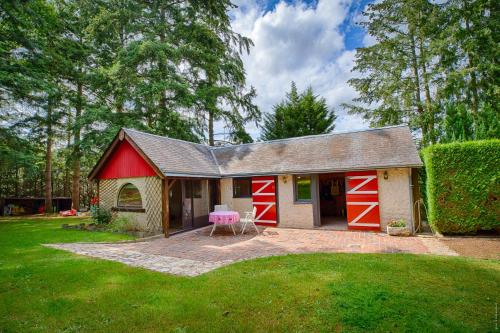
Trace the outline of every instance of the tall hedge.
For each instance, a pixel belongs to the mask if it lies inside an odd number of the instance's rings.
[[[472,233],[482,230],[500,229],[500,139],[493,140],[475,141],[434,145],[424,149],[423,154],[427,175],[427,194],[430,224],[442,233]]]

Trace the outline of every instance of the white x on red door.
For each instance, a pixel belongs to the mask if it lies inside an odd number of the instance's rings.
[[[253,206],[257,208],[255,224],[269,226],[277,226],[277,216],[276,193],[276,184],[274,176],[263,176],[261,177],[252,177],[252,196]]]
[[[346,198],[348,229],[351,230],[371,230],[380,231],[380,220],[378,196],[378,188],[377,171],[361,171],[359,172],[350,172],[346,173]]]

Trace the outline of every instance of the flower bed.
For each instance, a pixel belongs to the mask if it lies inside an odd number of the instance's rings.
[[[400,220],[394,220],[389,223],[387,227],[387,233],[392,236],[408,236],[410,235],[410,231],[407,226],[406,222],[402,219],[398,219]]]

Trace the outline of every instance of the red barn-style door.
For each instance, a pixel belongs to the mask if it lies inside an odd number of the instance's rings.
[[[252,177],[252,196],[253,206],[257,208],[256,217],[256,225],[273,226],[277,226],[277,215],[276,192],[276,182],[274,176],[263,176],[261,177]]]
[[[378,188],[377,171],[361,171],[359,172],[350,172],[346,173],[346,199],[348,230],[367,230],[380,231],[380,220],[378,196]]]

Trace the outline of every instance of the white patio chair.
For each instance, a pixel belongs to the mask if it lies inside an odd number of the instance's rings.
[[[227,205],[225,204],[221,204],[223,205],[215,205],[214,207],[214,211],[227,211],[229,210]]]
[[[258,235],[259,233],[259,232],[258,228],[255,223],[255,221],[257,209],[255,206],[252,211],[253,212],[247,212],[245,213],[245,217],[242,219],[240,219],[240,223],[244,224],[243,225],[241,234],[244,234],[246,227],[249,224],[253,225]]]

